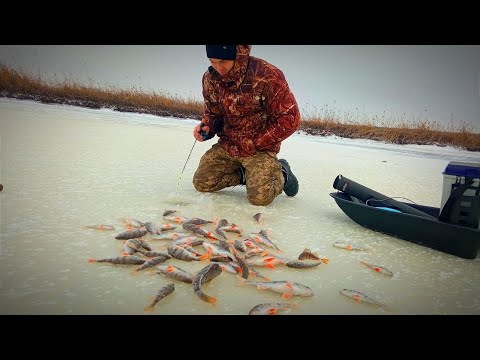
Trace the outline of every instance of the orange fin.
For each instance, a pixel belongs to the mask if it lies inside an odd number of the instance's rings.
[[[216,304],[217,300],[217,298],[212,296],[205,295],[205,296],[203,300],[208,303],[212,304]]]
[[[154,307],[150,305],[149,305],[145,307],[144,310],[146,312],[152,312],[154,309]]]
[[[208,252],[203,255],[199,257],[200,262],[201,261],[206,259],[210,259],[210,257],[211,257],[209,252]]]
[[[276,315],[277,311],[276,308],[271,308],[269,309],[268,310],[268,314],[271,315]]]

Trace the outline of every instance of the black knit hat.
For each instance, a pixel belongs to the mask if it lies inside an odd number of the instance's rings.
[[[206,45],[206,50],[208,59],[209,58],[213,58],[227,60],[235,60],[236,58],[236,45]]]

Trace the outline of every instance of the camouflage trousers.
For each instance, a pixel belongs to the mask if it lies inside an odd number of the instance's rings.
[[[214,192],[224,188],[239,185],[241,184],[241,174],[239,169],[242,165],[245,169],[247,198],[254,205],[268,205],[283,191],[284,179],[281,169],[281,165],[278,161],[275,153],[271,152],[262,152],[250,157],[245,157],[235,158],[217,144],[214,144],[201,158],[197,169],[193,178],[193,184],[196,190],[202,192]]]

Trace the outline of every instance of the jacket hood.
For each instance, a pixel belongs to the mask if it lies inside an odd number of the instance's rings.
[[[210,72],[215,80],[223,82],[227,87],[232,88],[238,88],[243,81],[247,68],[249,61],[252,45],[236,45],[236,59],[233,67],[228,74],[226,74],[224,78],[220,76],[211,68]]]
[[[236,61],[240,62],[244,61],[248,61],[248,56],[249,58],[252,46],[253,45],[237,45],[236,48],[237,55],[236,56]]]

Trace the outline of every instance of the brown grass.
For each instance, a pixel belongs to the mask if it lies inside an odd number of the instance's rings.
[[[45,103],[55,103],[68,104],[96,108],[109,108],[119,111],[145,113],[161,116],[170,116],[184,118],[200,119],[203,109],[203,103],[190,99],[185,99],[175,95],[167,95],[159,93],[146,93],[135,88],[128,90],[81,85],[69,80],[58,82],[45,80],[39,77],[12,69],[4,65],[0,65],[0,96],[36,100]]]
[[[0,97],[7,97],[36,100],[45,103],[56,103],[74,105],[93,108],[110,108],[118,111],[144,113],[182,118],[200,119],[203,111],[203,103],[194,99],[179,96],[153,92],[148,94],[140,89],[123,90],[112,87],[107,88],[99,86],[87,85],[82,85],[70,80],[59,81],[49,80],[0,64]],[[381,117],[375,116],[370,118],[358,111],[341,113],[339,110],[326,106],[319,111],[315,108],[311,111],[302,110],[302,123],[300,129],[308,134],[320,136],[333,135],[348,138],[360,138],[399,144],[432,144],[440,146],[448,145],[472,151],[480,151],[480,134],[473,132],[470,124],[450,124],[444,129],[438,123],[420,119],[414,119],[408,120],[404,117],[396,119],[388,119],[385,114]]]
[[[399,144],[413,144],[424,145],[451,146],[472,151],[480,151],[480,134],[474,133],[472,125],[451,123],[443,127],[438,123],[420,119],[414,119],[408,120],[403,117],[395,119],[388,119],[384,116],[380,117],[376,116],[369,118],[365,115],[346,113],[342,114],[337,110],[326,107],[320,112],[316,111],[303,116],[301,130],[309,134],[323,136],[334,135],[346,138],[360,138]]]

